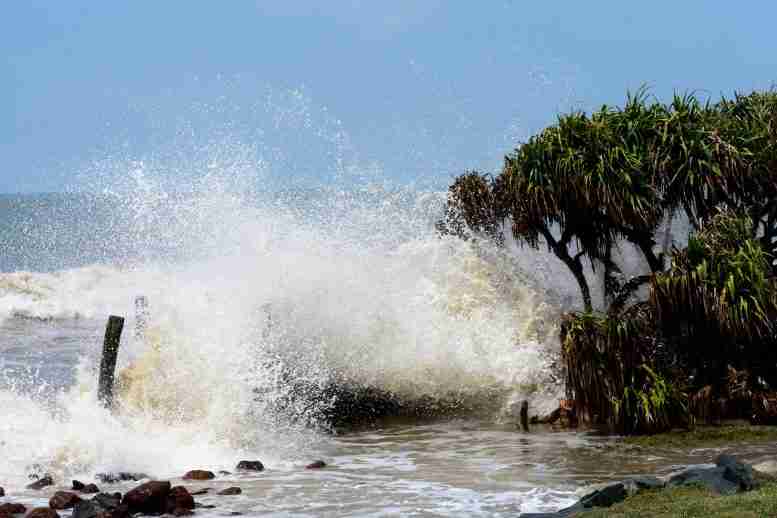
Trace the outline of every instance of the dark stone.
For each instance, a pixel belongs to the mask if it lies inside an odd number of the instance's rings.
[[[72,518],[129,518],[130,514],[128,506],[121,503],[121,496],[118,492],[113,494],[101,493],[89,500],[83,500],[74,506]]]
[[[253,461],[242,460],[237,465],[236,470],[241,471],[263,471],[264,467],[261,461],[257,460]]]
[[[716,465],[725,469],[723,476],[726,480],[737,485],[740,491],[750,491],[757,488],[757,484],[754,475],[752,467],[741,462],[731,455],[723,454],[716,459]]]
[[[718,494],[725,495],[736,493],[739,485],[724,478],[726,468],[720,467],[714,467],[712,468],[689,468],[675,475],[670,478],[667,485],[671,487],[690,485],[701,485]]]
[[[590,493],[581,498],[578,502],[571,506],[553,513],[525,513],[520,515],[521,518],[567,518],[596,507],[609,507],[624,500],[627,496],[627,492],[625,483],[619,482],[620,483],[611,484],[599,490]]]
[[[41,507],[39,508],[34,508],[27,514],[25,518],[59,518],[59,514],[54,510],[50,508],[46,507]]]
[[[217,493],[218,495],[227,496],[238,495],[242,494],[242,489],[239,487],[229,487]]]
[[[35,490],[39,490],[54,484],[52,477],[49,475],[45,475],[34,482],[25,487],[28,489]]]
[[[93,483],[92,483],[85,485],[81,491],[82,493],[89,494],[95,494],[100,492],[98,486]]]
[[[57,491],[49,501],[49,505],[52,509],[59,510],[63,510],[72,508],[78,502],[82,500],[77,494],[65,491]]]
[[[185,487],[177,486],[172,488],[167,498],[167,512],[181,517],[184,514],[178,514],[178,511],[189,511],[195,507],[195,502],[193,497]]]
[[[4,497],[5,496],[5,492],[3,488],[1,486],[0,489],[0,497]]]
[[[135,513],[154,514],[167,512],[167,499],[171,491],[171,485],[169,481],[150,481],[139,486],[131,490],[125,494],[122,501],[128,508],[130,513]]]
[[[120,506],[122,502],[122,497],[121,493],[115,492],[117,493],[101,493],[92,498],[91,501],[103,508],[108,509],[112,509],[116,508]]]
[[[11,515],[18,514],[22,514],[26,512],[26,507],[21,504],[6,503],[0,505],[0,514],[7,514]]]
[[[226,476],[231,475],[232,473],[228,471],[224,470],[220,470],[218,473],[219,475]]]
[[[627,493],[624,483],[620,482],[619,483],[611,484],[599,490],[593,492],[581,498],[580,503],[584,508],[605,507],[609,507],[626,499]]]
[[[326,467],[327,465],[324,461],[320,460],[318,460],[306,466],[306,469],[321,469]]]
[[[210,492],[211,488],[201,488],[201,489],[194,491],[190,492],[191,495],[195,496],[202,495],[206,494]]]
[[[641,476],[628,479],[623,482],[626,488],[628,495],[632,496],[643,491],[650,490],[657,490],[665,487],[665,482],[655,477],[647,476]]]
[[[216,505],[209,504],[205,504],[195,503],[195,508],[202,509],[213,509],[217,507]]]
[[[192,470],[188,472],[183,476],[183,480],[210,480],[215,478],[215,474],[213,472],[204,470]]]
[[[147,474],[141,473],[119,472],[115,473],[99,473],[94,477],[99,481],[107,484],[130,481],[138,481],[150,478]]]
[[[72,483],[72,489],[76,491],[82,491],[86,485],[81,482],[77,480],[73,480]]]
[[[171,514],[178,517],[183,516],[187,516],[195,514],[190,510],[188,509],[176,508]]]

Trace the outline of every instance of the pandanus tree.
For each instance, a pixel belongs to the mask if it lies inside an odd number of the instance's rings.
[[[651,431],[671,426],[684,411],[683,391],[719,385],[726,369],[742,369],[749,381],[777,389],[777,197],[777,92],[757,92],[705,105],[692,95],[675,96],[670,104],[649,102],[644,91],[628,98],[623,108],[604,107],[590,115],[575,113],[566,115],[506,156],[501,173],[494,177],[470,172],[458,178],[449,190],[447,213],[438,226],[441,232],[465,236],[482,235],[502,244],[507,231],[520,243],[536,248],[544,245],[567,266],[579,285],[585,313],[568,315],[560,328],[569,387],[584,410],[602,420],[619,424],[625,432]],[[683,214],[694,230],[687,248],[673,251],[671,263],[656,250],[656,233],[662,221],[669,221],[677,214]],[[612,250],[625,240],[642,252],[650,271],[622,283],[613,279],[620,269],[612,260]],[[605,270],[605,293],[611,296],[607,315],[594,314],[590,288],[584,270],[584,263]],[[649,299],[626,304],[639,286],[649,285]]]

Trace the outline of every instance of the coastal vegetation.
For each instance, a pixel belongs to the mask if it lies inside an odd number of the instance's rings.
[[[446,214],[438,223],[439,232],[467,239],[488,239],[502,247],[510,234],[518,244],[537,249],[544,246],[566,266],[579,287],[582,311],[564,315],[560,335],[568,391],[579,420],[610,427],[625,434],[651,433],[731,417],[766,423],[775,416],[777,380],[777,91],[755,92],[715,102],[703,102],[693,95],[676,95],[668,105],[650,98],[645,89],[627,97],[623,108],[605,106],[590,114],[575,112],[566,114],[506,156],[500,174],[493,176],[470,171],[455,179],[449,190]],[[645,271],[628,278],[615,258],[624,246],[632,246],[644,260]],[[675,220],[684,219],[692,229],[686,246],[669,248],[666,236]],[[603,304],[594,304],[590,283],[599,278],[586,272],[601,273]]]

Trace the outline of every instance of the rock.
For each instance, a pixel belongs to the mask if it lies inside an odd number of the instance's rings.
[[[190,510],[177,508],[171,514],[174,516],[187,516],[195,514]]]
[[[308,470],[317,469],[321,469],[326,467],[328,465],[323,461],[321,460],[317,460],[312,463],[307,465],[305,469],[310,469]]]
[[[581,498],[579,503],[586,509],[597,507],[609,507],[624,500],[627,495],[626,487],[624,483],[620,482],[619,483],[611,484],[599,490],[593,492]]]
[[[5,503],[5,504],[0,505],[0,515],[5,514],[12,515],[17,514],[21,514],[25,513],[27,509],[24,505],[20,504]]]
[[[0,497],[4,497],[5,496],[5,492],[3,488],[1,486],[0,489]]]
[[[210,492],[211,488],[201,488],[201,489],[194,491],[193,491],[189,493],[193,496],[203,495],[206,494]]]
[[[182,516],[188,513],[181,513],[181,511],[185,511],[190,512],[195,506],[195,502],[193,497],[185,487],[179,486],[171,488],[171,489],[167,499],[167,512],[176,516]]]
[[[167,500],[171,490],[171,485],[169,481],[150,481],[139,486],[131,490],[124,495],[122,501],[128,508],[130,513],[142,513],[147,514],[164,513],[167,509]]]
[[[689,468],[671,477],[666,485],[672,487],[690,485],[701,485],[718,494],[725,495],[736,493],[739,485],[724,478],[725,468],[716,466],[712,468]]]
[[[239,487],[229,487],[217,493],[218,495],[227,496],[238,495],[242,494],[242,489]]]
[[[109,494],[105,493],[100,493],[90,500],[83,500],[74,506],[73,511],[72,518],[130,518],[130,513],[127,505],[121,503],[121,497],[120,493]]]
[[[646,490],[657,490],[665,487],[665,482],[655,477],[647,476],[641,476],[628,479],[623,482],[627,492],[628,496],[632,496]]]
[[[751,491],[757,487],[757,483],[754,477],[753,468],[739,461],[733,456],[726,454],[721,454],[716,460],[716,465],[725,469],[723,476],[726,480],[737,485],[740,491]]]
[[[82,491],[85,486],[86,485],[77,480],[73,480],[72,483],[72,489],[75,491]]]
[[[32,483],[26,486],[27,489],[35,490],[39,490],[54,484],[52,477],[49,475],[44,475],[44,476]]]
[[[241,471],[263,471],[264,467],[261,461],[257,460],[252,461],[242,460],[237,465],[236,470]]]
[[[218,473],[219,475],[224,476],[228,476],[232,474],[231,472],[223,470],[220,470]]]
[[[59,510],[71,509],[77,502],[82,501],[80,497],[74,493],[65,491],[57,491],[49,501],[49,505],[52,509]]]
[[[571,506],[554,513],[525,513],[520,515],[521,518],[565,518],[573,516],[596,507],[609,507],[624,500],[627,496],[626,483],[620,482],[606,486],[599,490],[590,493],[582,497],[578,502]]]
[[[87,494],[95,494],[100,492],[98,486],[93,483],[92,483],[85,485],[81,492]]]
[[[768,460],[760,463],[753,466],[754,470],[763,473],[772,475],[777,474],[777,461],[772,460]]]
[[[99,481],[106,484],[130,481],[138,481],[150,478],[146,473],[118,472],[116,473],[99,473],[94,476]]]
[[[210,480],[215,478],[215,474],[213,472],[204,470],[192,470],[188,472],[183,476],[183,480]]]
[[[39,508],[34,508],[27,514],[25,518],[59,518],[59,514],[54,510],[50,508],[46,507],[41,507]]]

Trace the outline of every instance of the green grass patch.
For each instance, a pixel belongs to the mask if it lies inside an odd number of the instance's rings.
[[[777,516],[777,483],[771,482],[763,485],[758,490],[729,496],[718,496],[701,487],[684,487],[644,492],[634,496],[621,503],[606,509],[599,509],[578,515],[584,518],[698,518],[760,518]]]
[[[651,448],[680,448],[684,449],[725,446],[740,443],[764,442],[769,441],[777,441],[777,426],[762,426],[734,425],[736,426],[701,427],[688,431],[675,431],[651,435],[626,437],[623,441],[627,444]]]

